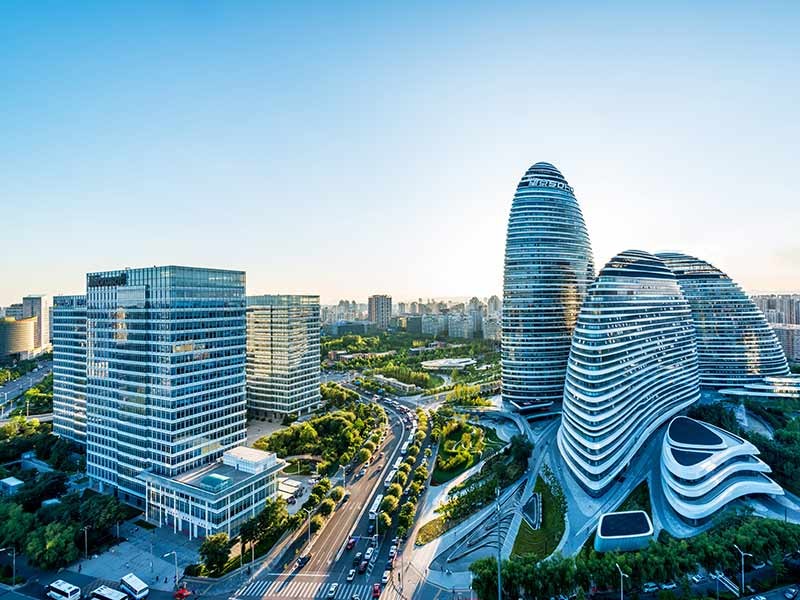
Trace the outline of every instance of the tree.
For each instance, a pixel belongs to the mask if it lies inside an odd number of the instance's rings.
[[[392,524],[392,520],[391,516],[384,511],[383,511],[378,514],[378,519],[380,531],[385,533],[389,530]]]
[[[324,518],[320,515],[316,514],[311,519],[311,529],[312,533],[319,531],[323,526],[325,522]]]
[[[54,522],[33,530],[28,537],[24,550],[29,560],[35,565],[45,569],[53,569],[74,562],[79,556],[79,551],[74,541],[79,530],[77,524],[67,524],[59,522]]]
[[[387,513],[393,513],[397,509],[399,502],[398,498],[395,496],[385,496],[381,504],[381,509]]]
[[[402,486],[397,483],[392,483],[387,489],[384,494],[385,497],[393,496],[397,498],[401,497],[402,491]]]
[[[259,528],[258,517],[254,517],[242,523],[240,527],[240,538],[242,545],[242,552],[243,556],[246,552],[248,544],[254,544],[258,538]]]
[[[333,499],[327,498],[322,500],[319,506],[318,511],[322,516],[326,517],[330,515],[333,511],[335,507],[335,503]]]
[[[0,503],[0,545],[5,546],[13,546],[18,549],[21,549],[29,533],[35,527],[35,518],[33,514],[25,512],[21,506],[15,503],[9,502]]]
[[[367,461],[372,455],[370,451],[365,448],[362,448],[357,452],[356,459],[357,464],[361,464]]]
[[[229,557],[231,543],[227,533],[219,533],[207,537],[200,546],[199,553],[205,565],[209,572],[215,575],[220,575]]]
[[[339,502],[343,498],[345,491],[342,486],[336,486],[330,491],[329,495],[331,499],[335,502]]]
[[[779,581],[782,579],[786,572],[786,569],[783,561],[783,557],[781,551],[777,549],[771,556],[770,560],[771,560],[775,575],[775,585],[778,585]]]

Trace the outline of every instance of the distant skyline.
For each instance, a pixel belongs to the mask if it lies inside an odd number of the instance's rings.
[[[307,3],[32,3],[9,1],[0,6],[0,194],[3,248],[0,305],[6,306],[31,293],[81,293],[87,271],[169,264],[245,269],[248,293],[312,293],[325,304],[387,292],[394,300],[501,295],[506,224],[516,184],[529,166],[539,161],[553,162],[573,187],[587,223],[597,270],[621,250],[678,251],[696,256],[724,270],[749,293],[800,291],[800,206],[796,178],[800,139],[800,83],[794,74],[800,58],[797,3],[565,3]]]

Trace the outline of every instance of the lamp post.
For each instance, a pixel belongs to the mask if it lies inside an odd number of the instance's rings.
[[[0,548],[0,552],[4,551],[11,550],[12,554],[12,589],[16,584],[16,550],[14,546],[10,546],[12,547]]]
[[[749,553],[744,552],[737,546],[739,545],[734,544],[734,548],[740,553],[741,559],[741,594],[744,595],[745,588],[744,575],[744,560],[746,556],[752,557],[753,555]]]
[[[177,586],[178,574],[177,558],[177,554],[175,550],[170,552],[163,555],[163,558],[166,558],[171,555],[174,557],[174,586]]]
[[[624,573],[618,563],[614,563],[620,575],[620,600],[623,600],[624,596],[623,597],[624,591],[624,579],[630,577]]]
[[[311,510],[309,509],[302,509],[307,513],[308,531],[308,543],[310,549],[311,539]]]
[[[498,485],[495,490],[496,496],[497,524],[496,522],[497,532],[497,580],[498,600],[502,600],[502,586],[501,563],[501,534],[500,530],[501,518],[500,495],[500,488]]]
[[[89,525],[85,525],[82,529],[84,533],[85,551],[85,560],[88,560],[88,530],[92,527]]]

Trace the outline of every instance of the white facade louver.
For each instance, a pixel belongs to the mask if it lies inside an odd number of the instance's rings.
[[[768,376],[782,376],[790,373],[785,355],[776,336],[758,307],[730,277],[705,261],[679,253],[661,253],[657,254],[675,274],[685,296],[691,307],[696,330],[701,386],[713,388],[735,386],[757,381]]]
[[[655,430],[678,412],[699,399],[697,355],[691,311],[672,272],[656,257],[643,251],[626,251],[613,258],[601,271],[597,279],[590,287],[573,334],[564,390],[562,422],[558,434],[558,445],[565,462],[575,479],[594,496],[602,494],[627,465],[635,453]]]
[[[510,213],[505,250],[501,346],[502,396],[519,410],[553,412],[560,408],[571,335],[587,288],[595,273],[589,237],[581,211],[572,189],[559,171],[552,164],[541,162],[529,168],[517,186]]]
[[[662,487],[669,505],[683,518],[691,522],[701,521],[713,515],[735,499],[754,494],[783,495],[783,489],[766,475],[771,472],[770,467],[756,457],[760,452],[753,444],[719,428],[703,422],[681,416],[673,419],[666,431],[662,444],[661,465]]]

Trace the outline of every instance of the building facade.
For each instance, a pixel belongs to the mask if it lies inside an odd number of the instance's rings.
[[[20,321],[23,317],[23,307],[22,303],[15,303],[8,306],[5,311],[5,318],[12,318]]]
[[[626,251],[613,258],[602,270],[590,287],[573,335],[565,383],[562,420],[557,439],[561,454],[572,475],[590,494],[599,495],[606,491],[627,466],[636,452],[656,429],[677,413],[700,398],[697,351],[690,308],[673,273],[656,257],[642,251]]]
[[[448,315],[432,314],[425,314],[421,316],[421,333],[425,335],[433,336],[448,335]]]
[[[677,253],[663,253],[658,255],[676,275],[685,297],[691,306],[693,319],[696,329],[701,387],[716,388],[740,385],[769,376],[782,376],[790,373],[786,358],[775,334],[754,302],[723,272],[706,262],[693,257]]]
[[[392,300],[391,296],[385,295],[374,295],[369,297],[368,302],[368,320],[374,322],[379,330],[383,331],[389,328],[390,321],[392,313]]]
[[[550,413],[560,409],[572,333],[587,289],[594,276],[593,258],[588,234],[581,211],[572,189],[559,171],[549,163],[537,163],[526,172],[517,186],[510,212],[505,249],[501,355],[502,397],[520,410]]]
[[[45,295],[31,295],[23,298],[22,306],[23,310],[23,318],[29,318],[34,317],[37,319],[34,331],[34,349],[46,349],[50,343],[50,315],[51,299]]]
[[[53,433],[85,446],[86,439],[86,295],[72,295],[70,296],[54,296],[53,304]]]
[[[462,339],[470,339],[474,337],[475,330],[474,325],[474,320],[471,315],[460,313],[456,313],[447,315],[448,333],[448,337]]]
[[[25,319],[18,319],[7,317],[0,320],[0,358],[5,359],[25,359],[31,356],[34,351],[35,330],[37,325],[37,319],[33,317]]]
[[[273,415],[279,416],[307,414],[321,405],[320,382],[320,305],[318,296],[300,295],[263,295],[247,297],[247,405],[249,413],[260,416]]]
[[[145,489],[144,472],[167,479],[208,464],[245,440],[246,407],[245,386],[246,339],[245,280],[244,272],[172,266],[91,273],[87,275],[86,304],[87,322],[86,419],[87,473],[94,485],[102,491],[113,491],[124,501],[144,507]]]
[[[800,364],[800,325],[796,324],[773,324],[772,328],[776,335],[780,343],[789,362],[795,364]]]

